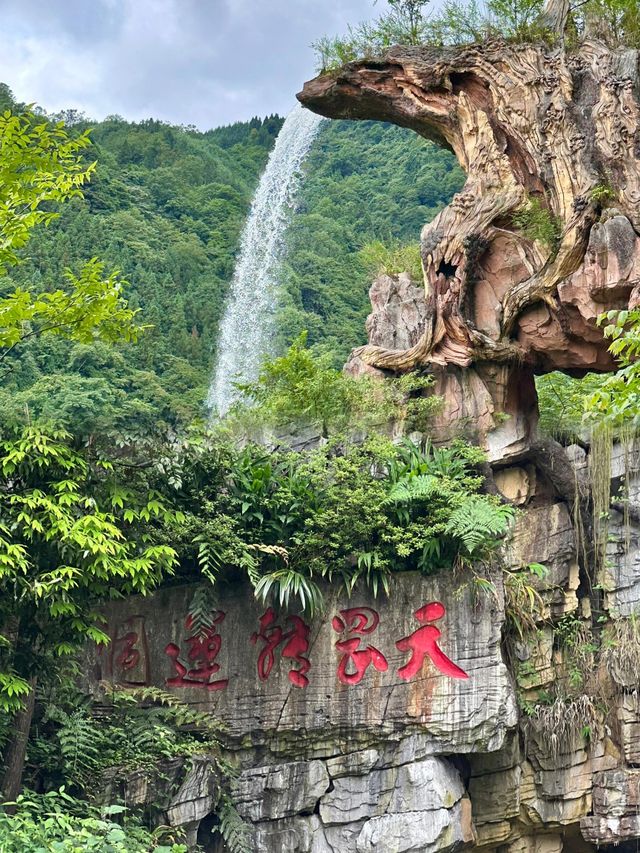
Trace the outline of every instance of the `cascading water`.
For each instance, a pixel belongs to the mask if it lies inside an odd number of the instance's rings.
[[[285,252],[285,234],[300,181],[300,170],[323,119],[298,105],[287,117],[280,131],[255,194],[248,219],[241,238],[241,247],[230,289],[230,293],[219,331],[217,364],[207,401],[213,415],[223,416],[238,396],[232,383],[255,380],[273,337],[273,322],[277,305],[278,275]]]

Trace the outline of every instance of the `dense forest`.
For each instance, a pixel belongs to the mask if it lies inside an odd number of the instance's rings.
[[[417,247],[422,226],[432,219],[462,185],[463,173],[452,154],[406,130],[382,123],[337,121],[324,124],[309,157],[306,178],[301,191],[300,208],[293,219],[289,237],[290,250],[283,277],[283,309],[278,323],[280,351],[305,328],[309,333],[309,342],[332,352],[336,367],[343,364],[352,348],[365,342],[364,321],[370,309],[368,291],[373,272],[362,257],[361,248],[376,239],[388,245],[413,242]]]
[[[241,231],[257,181],[283,120],[276,115],[201,133],[193,128],[172,127],[151,119],[134,125],[116,116],[95,124],[71,112],[74,133],[91,127],[92,146],[83,154],[87,162],[97,161],[97,169],[82,198],[74,200],[49,227],[36,230],[29,245],[28,257],[2,284],[6,293],[17,283],[45,289],[59,286],[67,266],[76,272],[80,261],[96,255],[130,282],[125,295],[146,327],[140,346],[72,343],[54,338],[24,344],[16,353],[1,409],[5,418],[44,417],[85,436],[113,432],[126,437],[176,428],[204,415],[204,399],[215,356],[217,330],[232,274]],[[462,175],[452,155],[399,128],[376,123],[326,122],[314,147],[290,234],[290,253],[284,276],[278,348],[282,352],[302,330],[309,329],[309,342],[331,352],[336,367],[343,363],[352,347],[364,341],[364,320],[370,307],[367,294],[371,276],[358,251],[372,239],[417,241],[421,226],[439,210],[461,184]]]

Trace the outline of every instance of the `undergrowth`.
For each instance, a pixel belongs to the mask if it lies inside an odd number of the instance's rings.
[[[360,259],[365,267],[372,276],[377,276],[383,274],[391,276],[397,275],[403,272],[407,272],[413,282],[422,283],[423,275],[420,244],[418,242],[406,244],[395,241],[384,242],[377,240],[365,244],[358,253]]]
[[[556,761],[561,754],[574,752],[580,742],[584,740],[590,741],[599,739],[601,724],[601,717],[594,698],[585,693],[571,698],[558,697],[550,704],[537,704],[526,718],[526,725],[530,732],[545,748]]]
[[[555,252],[559,244],[561,232],[561,221],[551,213],[538,197],[530,197],[525,206],[513,215],[513,223],[528,239],[543,244],[550,252]]]
[[[119,815],[113,819],[122,824],[122,815],[126,816],[123,833],[128,822],[143,839],[162,838],[163,829],[145,830],[142,821],[153,826],[157,823],[180,779],[166,774],[174,759],[181,759],[183,776],[188,769],[190,757],[205,755],[213,764],[217,779],[218,801],[214,808],[219,818],[219,829],[231,853],[245,853],[248,849],[248,828],[238,814],[227,787],[235,772],[225,759],[220,737],[223,727],[213,715],[192,709],[170,693],[154,687],[119,689],[108,683],[102,685],[104,692],[99,703],[77,692],[68,679],[46,696],[43,714],[37,719],[30,743],[27,764],[27,784],[35,789],[48,790],[47,799],[30,798],[22,802],[19,820],[28,823],[39,808],[54,802],[61,812],[71,810],[76,815],[66,828],[67,837],[72,838],[92,827],[98,832],[97,819],[103,820],[104,814]],[[155,799],[146,803],[142,812],[123,810],[118,804],[103,808],[100,803],[106,789],[117,792],[119,784],[142,772],[147,778]],[[112,850],[146,850],[152,847],[136,847],[133,840],[126,839],[131,848],[114,846]],[[109,825],[103,832],[119,838],[119,833]],[[170,846],[165,849],[177,853],[187,848]],[[55,791],[64,792],[56,800]],[[86,849],[104,850],[88,845]]]
[[[618,682],[628,686],[633,686],[640,683],[640,617],[635,613],[626,618],[612,619],[603,630],[602,645],[602,663]]]
[[[224,470],[217,469],[221,459],[206,452],[184,488],[191,507],[177,532],[176,550],[194,561],[209,585],[215,584],[222,571],[244,571],[260,599],[273,598],[284,606],[298,606],[312,614],[323,608],[322,580],[341,585],[348,594],[359,581],[377,593],[386,592],[395,573],[412,570],[430,574],[462,565],[492,560],[514,516],[513,507],[481,491],[484,481],[478,470],[485,457],[480,450],[458,441],[447,448],[405,440],[397,445],[378,436],[356,445],[337,440],[305,454],[267,450],[252,444],[224,455]]]

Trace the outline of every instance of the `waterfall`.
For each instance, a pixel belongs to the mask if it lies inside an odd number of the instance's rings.
[[[219,330],[217,363],[208,396],[208,403],[213,415],[223,416],[238,396],[232,383],[255,380],[262,360],[268,352],[273,337],[275,312],[277,305],[279,272],[285,252],[285,234],[300,182],[300,170],[323,119],[298,105],[288,115],[279,133],[253,199],[250,213],[241,238],[241,245],[224,314]]]

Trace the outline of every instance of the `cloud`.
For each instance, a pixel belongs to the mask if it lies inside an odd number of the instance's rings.
[[[66,0],[62,4],[45,0],[0,0],[0,26],[7,35],[0,58],[0,79],[12,88],[19,100],[38,103],[50,111],[75,107],[98,119],[115,112],[135,121],[152,116],[176,123],[195,124],[202,129],[273,112],[285,113],[294,103],[295,93],[314,72],[314,61],[310,43],[325,34],[343,33],[349,23],[373,16],[372,0],[153,0]]]

